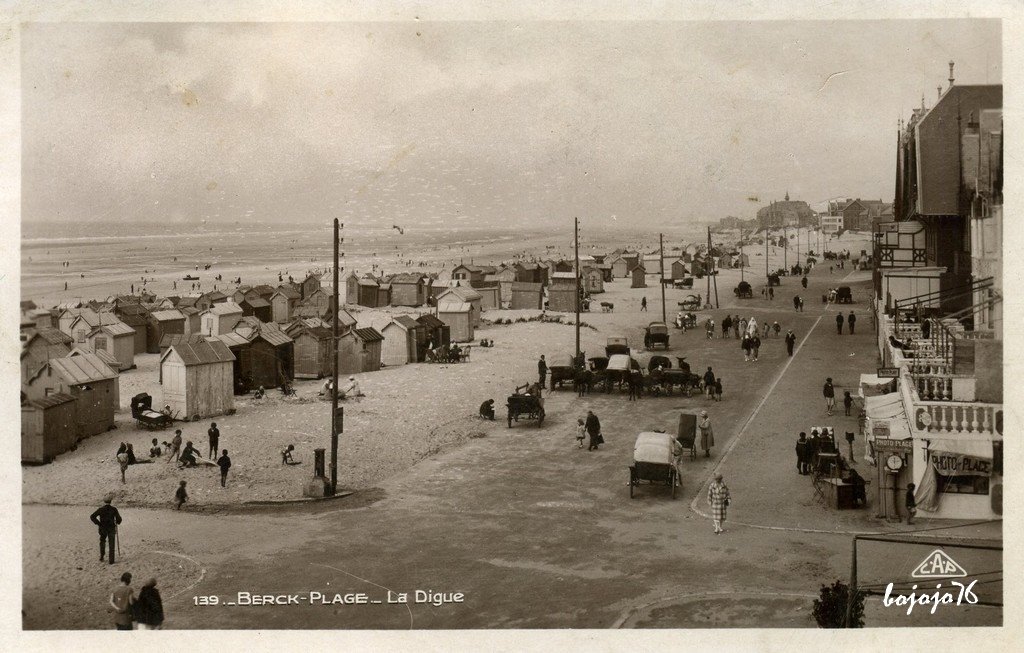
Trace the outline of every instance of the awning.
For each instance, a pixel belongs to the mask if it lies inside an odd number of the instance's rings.
[[[859,396],[863,398],[874,397],[888,393],[893,391],[892,385],[895,379],[891,378],[884,378],[880,377],[875,374],[860,374]]]
[[[929,450],[935,452],[940,452],[956,454],[969,457],[990,460],[993,458],[993,446],[991,440],[939,439],[929,439]]]
[[[894,440],[904,440],[912,437],[912,433],[900,393],[896,392],[877,396],[869,396],[865,398],[865,405],[867,421],[866,430],[866,437],[869,441],[876,437]]]

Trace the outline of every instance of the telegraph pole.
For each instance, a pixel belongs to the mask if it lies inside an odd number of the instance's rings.
[[[663,243],[663,234],[659,233],[660,260],[660,279],[662,304],[663,322],[667,323],[665,296],[664,258]]]
[[[710,267],[709,282],[712,276],[714,276],[715,298],[715,304],[716,310],[719,306],[717,288],[717,282],[716,267],[711,256],[711,249],[712,247],[710,225],[708,228],[708,249],[709,253],[708,260]],[[708,303],[710,306],[710,291],[709,289]]]
[[[577,296],[576,300],[575,323],[575,354],[574,365],[577,364],[580,358],[580,304],[582,300],[581,279],[579,259],[579,222],[578,217],[574,219],[574,239],[575,259],[576,281],[576,292]]]
[[[784,237],[783,235],[785,245],[784,248],[784,268],[788,268],[788,232],[784,223],[783,225]]]
[[[339,406],[338,388],[339,378],[338,366],[339,316],[340,307],[339,302],[339,237],[340,225],[339,220],[335,218],[333,227],[333,252],[334,256],[332,302],[332,401],[331,424],[331,475],[330,494],[335,494],[337,490],[337,480],[339,432],[338,416]]]

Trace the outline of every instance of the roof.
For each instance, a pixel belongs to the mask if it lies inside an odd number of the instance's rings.
[[[251,289],[261,296],[268,295],[274,293],[276,289],[266,284],[260,284],[255,286]]]
[[[215,363],[231,362],[235,360],[234,356],[222,341],[213,339],[209,340],[203,339],[195,343],[180,342],[169,347],[161,359],[162,362],[171,351],[175,351],[182,360],[186,366]]]
[[[284,332],[279,329],[273,328],[261,328],[258,333],[257,337],[261,337],[272,345],[276,347],[284,345],[294,341]]]
[[[22,300],[20,303],[20,307],[22,311],[27,311],[32,310],[37,308],[37,305],[31,300]]]
[[[177,309],[183,316],[188,317],[192,315],[196,315],[200,313],[199,309],[197,309],[193,306],[181,306]]]
[[[195,296],[183,296],[178,299],[176,306],[180,309],[193,307],[200,298]]]
[[[69,352],[68,356],[78,356],[88,354],[94,354],[104,363],[114,370],[119,369],[120,365],[116,358],[111,354],[105,350],[100,349],[93,352],[87,350],[80,347],[76,347]]]
[[[333,334],[331,329],[323,326],[315,325],[310,325],[301,320],[290,325],[286,331],[290,337],[295,338],[303,334],[308,334],[319,340],[330,339]]]
[[[122,322],[118,322],[111,324],[105,324],[97,327],[88,335],[90,336],[99,331],[103,331],[113,337],[132,335],[136,334],[136,330],[130,326]]]
[[[459,302],[450,301],[446,302],[439,302],[438,307],[438,313],[456,313],[471,312],[472,308],[472,304],[468,302]]]
[[[393,322],[398,324],[403,327],[407,329],[414,329],[418,328],[422,325],[410,316],[406,315],[399,315],[394,318]]]
[[[239,314],[243,312],[239,305],[232,302],[224,302],[212,306],[206,312],[219,316],[224,315]]]
[[[358,279],[358,284],[361,286],[378,286],[377,281],[373,279],[363,278]]]
[[[224,293],[218,290],[214,290],[208,292],[200,297],[205,297],[213,301],[225,299],[229,296]]]
[[[463,301],[467,302],[482,299],[482,295],[471,287],[461,286],[457,286],[451,288],[438,296],[438,300],[451,293]]]
[[[184,315],[176,309],[168,309],[166,310],[153,311],[150,316],[157,321],[184,320]]]
[[[76,398],[66,393],[55,393],[50,395],[31,400],[27,403],[35,408],[45,409],[71,402],[76,401]]]
[[[415,319],[416,321],[428,328],[435,328],[447,326],[445,323],[433,315],[429,314],[424,314]]]
[[[70,385],[78,385],[114,379],[118,377],[117,373],[108,366],[100,357],[93,353],[86,353],[70,357],[49,359],[48,364],[53,370],[58,372]]]
[[[270,303],[261,297],[256,297],[243,299],[242,303],[246,304],[252,308],[265,308],[270,306]]]
[[[276,292],[281,294],[290,299],[301,299],[301,293],[291,286],[287,285],[280,285],[276,290]]]
[[[43,328],[36,332],[37,333],[28,340],[30,341],[36,337],[40,337],[50,345],[67,344],[73,342],[73,338],[56,328]]]
[[[384,338],[376,329],[367,327],[369,328],[357,328],[353,330],[353,333],[360,339],[366,342],[384,341]]]
[[[234,332],[229,332],[214,337],[229,348],[246,346],[250,344],[250,340],[238,333]]]
[[[399,273],[394,275],[389,279],[392,284],[398,283],[401,284],[417,284],[423,279],[423,275],[412,273]]]

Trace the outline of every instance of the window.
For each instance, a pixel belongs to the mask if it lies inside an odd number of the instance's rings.
[[[104,336],[97,336],[94,340],[94,350],[107,350],[107,338]]]
[[[989,494],[989,477],[968,475],[960,476],[947,476],[937,475],[937,486],[940,493],[985,495]]]
[[[86,330],[76,330],[76,341],[79,343],[84,343],[86,340]]]

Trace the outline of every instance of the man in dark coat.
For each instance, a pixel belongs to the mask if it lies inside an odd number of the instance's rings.
[[[801,280],[802,286],[805,290],[807,288],[808,284],[808,280],[806,276],[807,275],[803,276]]]
[[[588,411],[585,424],[585,428],[589,437],[589,442],[588,451],[598,449],[599,445],[599,437],[601,434],[601,426],[598,418],[592,411]]]
[[[842,313],[838,313],[835,320],[837,328],[837,332],[840,336],[842,334],[844,321],[844,317]]]
[[[794,310],[799,312],[800,302],[800,297],[796,294],[793,299]]]
[[[848,316],[847,321],[849,325],[849,331],[852,336],[854,334],[855,330],[856,317],[853,311],[851,311]]]
[[[156,579],[151,577],[143,586],[139,593],[133,608],[133,615],[135,620],[139,625],[140,630],[155,630],[160,628],[164,620],[164,615],[160,593],[156,588]]]
[[[545,384],[546,374],[547,376],[548,367],[544,355],[541,355],[538,364],[539,383],[542,388]]]
[[[713,372],[711,367],[708,367],[707,370],[703,376],[703,379],[708,396],[713,396],[714,392],[714,386],[716,378]]]
[[[220,432],[215,422],[213,422],[208,430],[209,444],[209,454],[207,458],[214,459],[218,450]]]
[[[788,354],[791,358],[793,355],[796,342],[796,337],[791,328],[787,332],[785,339]]]
[[[119,511],[111,505],[113,494],[108,494],[103,499],[104,505],[99,508],[90,516],[90,520],[98,526],[100,541],[100,562],[104,558],[106,546],[109,543],[109,564],[115,564],[115,542],[117,527],[122,521]]]
[[[722,332],[722,339],[729,337],[732,326],[732,320],[731,316],[727,315],[721,322]]]
[[[495,418],[494,403],[494,399],[489,399],[481,404],[479,411],[481,417],[493,421]]]
[[[801,432],[795,446],[795,450],[797,459],[797,468],[799,474],[806,475],[808,472],[808,450],[809,444],[806,438],[806,432]]]

